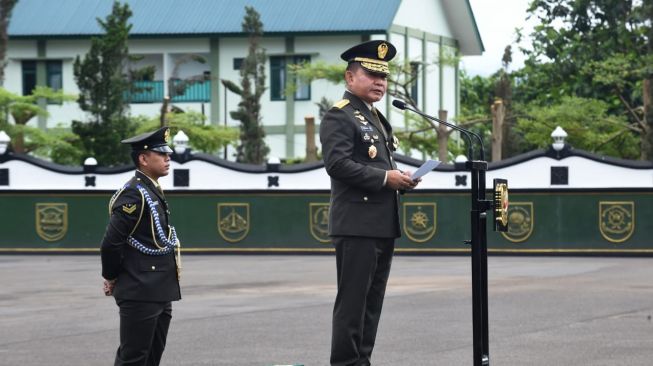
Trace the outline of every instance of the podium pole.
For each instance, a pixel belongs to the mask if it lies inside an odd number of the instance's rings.
[[[489,349],[488,308],[487,269],[487,212],[492,202],[485,199],[485,174],[487,167],[487,161],[467,161],[466,166],[471,172],[471,241],[472,291],[473,333],[473,366],[489,366]]]

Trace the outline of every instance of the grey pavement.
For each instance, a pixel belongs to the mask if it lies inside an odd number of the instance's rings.
[[[650,366],[653,362],[653,258],[551,257],[489,257],[489,278],[490,364],[494,366],[557,365],[566,366],[605,365]],[[162,365],[241,365],[264,366],[282,364],[328,365],[331,311],[335,294],[335,261],[333,256],[185,255],[182,279],[182,301],[173,304],[173,318]],[[98,256],[29,256],[7,255],[0,258],[0,365],[111,365],[118,342],[118,310],[113,300],[102,295]],[[394,261],[373,359],[374,366],[419,365],[472,365],[472,318],[469,256],[420,257],[398,256]]]

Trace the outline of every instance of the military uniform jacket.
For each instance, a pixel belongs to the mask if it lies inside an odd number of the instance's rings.
[[[343,100],[339,102],[326,113],[320,125],[320,137],[326,170],[331,179],[331,195],[329,215],[329,235],[334,236],[353,236],[395,238],[400,236],[398,209],[398,192],[384,186],[386,171],[397,168],[392,156],[397,147],[391,126],[382,114],[378,113],[379,121],[374,117],[372,112],[361,99],[346,91]]]
[[[106,279],[117,279],[113,294],[116,299],[156,302],[178,301],[181,297],[174,251],[168,254],[155,256],[144,254],[127,243],[127,237],[131,235],[146,247],[156,249],[164,245],[159,242],[150,208],[137,186],[143,187],[148,193],[153,202],[165,235],[170,236],[170,230],[168,225],[169,213],[167,203],[162,193],[146,175],[137,171],[134,177],[112,197],[110,204],[110,221],[101,245],[102,276]]]

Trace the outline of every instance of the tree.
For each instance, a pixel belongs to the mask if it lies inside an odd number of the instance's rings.
[[[80,92],[78,101],[80,108],[90,114],[92,120],[84,122],[73,120],[72,129],[80,138],[80,143],[87,156],[94,156],[100,165],[108,166],[129,163],[129,146],[120,144],[121,140],[132,134],[134,129],[126,115],[128,108],[126,97],[133,90],[131,82],[125,72],[126,64],[129,59],[127,41],[131,26],[128,21],[132,14],[127,3],[123,5],[116,1],[113,5],[112,11],[105,20],[96,19],[106,34],[91,39],[91,48],[82,61],[78,55],[74,63],[74,73]]]
[[[180,130],[184,131],[189,138],[190,147],[195,151],[211,154],[215,153],[227,146],[236,142],[238,138],[238,131],[233,128],[206,124],[206,117],[200,113],[196,112],[190,112],[176,113],[167,113],[166,120],[171,130],[171,136],[173,136]],[[153,130],[160,127],[160,116],[156,116],[151,118],[141,117],[134,119],[135,124],[138,126],[136,132],[138,134]]]
[[[263,164],[269,151],[264,141],[265,135],[262,125],[260,98],[265,91],[265,64],[266,58],[265,51],[260,47],[259,42],[263,32],[263,26],[258,13],[253,7],[245,6],[246,13],[242,25],[242,30],[249,35],[248,40],[249,45],[248,54],[243,60],[240,71],[241,79],[240,87],[229,80],[221,80],[227,89],[241,96],[237,111],[229,112],[232,118],[240,121],[240,144],[237,148],[237,161],[252,164]]]
[[[524,136],[524,141],[527,145],[521,148],[528,150],[548,147],[551,143],[551,133],[557,126],[561,126],[568,134],[567,141],[573,147],[599,154],[614,156],[618,156],[629,159],[636,159],[639,155],[636,136],[630,133],[626,126],[625,117],[609,115],[609,105],[605,102],[594,99],[571,97],[564,97],[559,104],[548,106],[540,106],[535,103],[530,104],[525,115],[517,118],[516,133]]]
[[[5,130],[11,138],[12,149],[15,153],[30,154],[50,159],[56,163],[72,165],[80,165],[82,152],[74,146],[77,136],[62,128],[51,128],[46,131],[26,124],[36,116],[48,116],[48,111],[38,106],[36,101],[43,98],[55,103],[75,100],[75,96],[65,94],[61,91],[55,91],[47,87],[37,86],[29,96],[16,95],[0,87],[0,130]],[[4,117],[11,116],[13,120],[13,124]]]
[[[526,50],[529,57],[519,77],[521,78],[519,95],[538,100],[541,105],[552,104],[567,96],[599,99],[608,103],[610,114],[627,116],[628,129],[640,136],[642,158],[652,159],[644,145],[650,129],[644,119],[643,111],[648,107],[643,105],[642,90],[644,81],[651,79],[651,64],[653,60],[650,50],[650,38],[653,16],[651,0],[632,1],[628,0],[536,0],[530,3],[529,13],[541,21],[532,34],[533,50]],[[550,93],[540,93],[546,89]]]
[[[168,95],[172,100],[176,96],[182,96],[186,93],[187,88],[197,83],[202,83],[207,80],[205,74],[191,76],[183,79],[179,78],[179,70],[182,65],[191,62],[204,64],[208,61],[203,56],[195,54],[187,54],[175,60],[173,69],[170,77],[168,80]]]
[[[4,81],[4,71],[6,64],[6,54],[8,39],[8,28],[12,10],[18,0],[0,0],[0,86],[2,86]]]

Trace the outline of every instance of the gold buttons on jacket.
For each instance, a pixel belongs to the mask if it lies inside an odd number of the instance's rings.
[[[157,268],[154,266],[152,266],[151,269],[154,270]]]
[[[364,201],[368,201],[368,197],[366,196],[364,196],[363,199]]]

